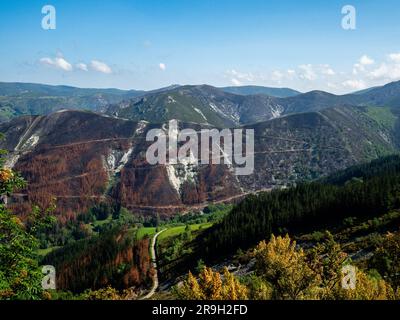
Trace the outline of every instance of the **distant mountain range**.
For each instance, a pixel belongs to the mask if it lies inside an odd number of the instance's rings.
[[[0,82],[0,122],[8,120],[21,115],[43,115],[63,109],[88,110],[102,112],[111,104],[115,104],[124,101],[140,96],[160,94],[165,91],[173,90],[182,86],[176,85],[149,91],[134,90],[78,88],[70,86],[56,86],[40,84],[26,83],[12,83]],[[293,90],[262,87],[240,87],[236,88],[224,88],[227,92],[234,91],[238,94],[246,95],[252,93],[260,93],[278,97],[290,95]]]
[[[210,86],[173,86],[149,92],[108,89],[84,89],[26,84],[0,84],[0,110],[12,112],[3,118],[14,117],[11,121],[0,123],[0,132],[5,133],[5,140],[0,142],[0,147],[9,150],[6,165],[22,173],[29,183],[28,189],[22,192],[16,202],[20,210],[27,210],[32,203],[48,205],[54,195],[58,198],[58,208],[64,217],[84,211],[95,203],[109,199],[135,211],[170,213],[200,207],[210,202],[231,201],[258,190],[285,187],[298,181],[311,180],[349,166],[400,151],[400,81],[358,93],[339,96],[317,91],[280,98],[262,94],[235,94]],[[234,176],[229,166],[193,165],[172,165],[150,166],[144,156],[149,145],[145,140],[146,134],[151,128],[165,128],[169,119],[177,119],[181,128],[192,128],[198,131],[202,128],[241,127],[255,129],[255,173],[248,176]],[[38,116],[27,115],[15,117],[24,113],[44,113]]]
[[[43,115],[63,109],[95,110],[100,111],[111,103],[116,103],[125,99],[129,99],[144,93],[145,92],[132,90],[126,91],[115,89],[85,89],[66,86],[54,86],[38,84],[22,83],[0,83],[0,121],[5,121],[20,115]]]
[[[354,94],[336,95],[321,91],[312,91],[307,93],[294,95],[284,98],[274,97],[263,94],[251,94],[247,95],[230,93],[225,90],[205,85],[199,86],[183,86],[134,98],[109,107],[106,112],[114,116],[137,120],[146,120],[152,122],[162,122],[172,119],[178,119],[184,121],[191,121],[199,123],[206,123],[217,126],[228,127],[265,121],[289,114],[323,110],[327,108],[349,106],[372,106],[396,108],[400,106],[400,82],[394,82],[384,86],[375,88]],[[242,92],[249,92],[248,87],[244,87]],[[235,92],[240,92],[242,88],[238,87]]]
[[[146,92],[133,90],[126,91],[115,89],[84,89],[65,86],[52,86],[36,84],[12,83],[0,83],[0,121],[4,121],[20,115],[44,115],[63,109],[88,110],[99,112],[104,112],[110,115],[137,121],[143,120],[160,123],[173,119],[177,119],[188,122],[205,123],[220,127],[230,127],[265,121],[285,115],[296,113],[322,110],[326,108],[345,106],[377,106],[397,108],[400,104],[400,82],[393,82],[381,87],[377,87],[346,95],[336,95],[321,91],[313,91],[306,93],[300,93],[292,89],[251,86],[218,88],[206,85],[190,86],[173,85],[168,87]]]
[[[219,127],[232,127],[247,123],[256,122],[275,118],[281,115],[281,107],[272,97],[265,95],[236,95],[211,86],[203,85],[199,86],[183,86],[162,92],[152,93],[110,106],[107,111],[108,114],[137,121],[142,120],[153,122],[164,122],[173,119],[178,119],[182,121],[210,124]]]

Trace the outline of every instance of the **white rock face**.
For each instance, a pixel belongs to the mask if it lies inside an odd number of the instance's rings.
[[[215,112],[222,113],[222,112],[214,103],[210,103],[209,105]]]
[[[187,181],[193,181],[197,175],[198,160],[191,153],[189,158],[182,161],[178,165],[173,165],[167,164],[166,167],[167,174],[171,185],[172,185],[179,195],[180,195],[182,185]]]
[[[31,149],[35,147],[38,143],[40,139],[40,137],[39,136],[34,134],[23,144],[22,149]]]
[[[221,109],[217,107],[214,103],[210,103],[209,105],[211,108],[211,109],[225,117],[227,117],[233,120],[235,123],[239,124],[240,120],[240,115],[237,113],[239,112],[235,112],[227,106],[223,104],[222,105],[223,109],[228,111],[226,112],[222,111]]]
[[[114,175],[121,172],[121,171],[128,162],[131,155],[133,151],[133,147],[126,151],[127,152],[123,152],[120,150],[111,150],[111,151],[108,155],[104,157],[103,161],[104,165],[104,169],[109,172],[110,175]]]
[[[202,116],[205,121],[207,121],[207,119],[203,113],[202,112],[202,111],[197,108],[194,107],[194,110]]]
[[[391,142],[389,137],[384,132],[380,131],[379,130],[379,134],[382,139],[387,143],[390,143]]]
[[[167,99],[168,99],[167,103],[169,104],[174,103],[176,103],[176,101],[172,96],[168,96]]]
[[[143,133],[144,129],[147,127],[148,123],[148,122],[143,120],[139,122],[137,127],[135,131],[135,135],[139,135],[139,134]]]
[[[128,162],[131,155],[133,151],[133,148],[130,148],[127,152],[123,154],[122,158],[120,159],[118,168],[116,169],[116,173],[119,173],[124,167]]]
[[[128,108],[130,106],[130,102],[128,101],[122,101],[119,106],[119,108],[124,109]],[[118,117],[118,114],[117,115]]]
[[[271,109],[272,116],[275,120],[275,118],[279,118],[282,114],[284,112],[284,108],[282,106],[278,105],[276,109],[272,108]]]
[[[15,165],[19,159],[20,156],[16,154],[14,155],[9,155],[4,164],[5,167],[11,169],[13,169]]]
[[[177,177],[174,166],[172,165],[166,165],[166,169],[167,173],[170,183],[174,188],[177,192],[179,194],[180,194],[181,180]]]
[[[39,142],[40,138],[38,134],[34,134],[27,140],[23,143],[26,134],[20,138],[19,142],[15,148],[13,153],[8,154],[6,157],[5,164],[4,162],[5,167],[12,169],[16,164],[19,160],[20,156],[35,148],[36,146]]]
[[[114,171],[117,163],[116,156],[117,155],[115,151],[113,150],[112,149],[111,153],[106,156],[106,168],[110,171]]]

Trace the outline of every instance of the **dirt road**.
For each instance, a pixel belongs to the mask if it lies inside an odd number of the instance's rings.
[[[154,269],[155,272],[153,278],[153,285],[150,291],[143,297],[139,300],[144,300],[149,299],[153,296],[157,289],[159,285],[158,277],[157,260],[156,253],[156,249],[157,237],[163,232],[167,230],[168,229],[163,229],[154,235],[151,242],[150,251],[152,261],[152,265]]]

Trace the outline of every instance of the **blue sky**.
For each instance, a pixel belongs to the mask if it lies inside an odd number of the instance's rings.
[[[36,82],[54,84],[65,84],[84,87],[114,87],[126,89],[152,89],[173,84],[200,84],[205,83],[217,86],[236,85],[262,85],[278,87],[291,87],[303,91],[318,89],[339,93],[348,92],[400,79],[400,3],[396,0],[329,1],[259,0],[118,0],[108,1],[82,0],[46,1],[2,0],[0,6],[0,81]],[[344,30],[341,25],[342,15],[341,8],[349,3],[356,8],[357,30]],[[42,7],[49,4],[56,8],[57,30],[42,30]]]

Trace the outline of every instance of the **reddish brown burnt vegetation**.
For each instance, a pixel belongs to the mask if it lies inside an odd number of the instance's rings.
[[[55,197],[57,208],[55,212],[61,222],[75,219],[77,215],[85,212],[99,202],[114,202],[133,211],[144,211],[151,214],[155,213],[170,214],[204,204],[208,201],[219,201],[241,193],[237,183],[226,166],[200,166],[195,178],[184,182],[178,192],[172,185],[164,166],[150,166],[145,159],[145,153],[150,143],[145,141],[146,131],[152,128],[151,124],[141,132],[136,131],[138,123],[105,117],[89,113],[69,111],[46,116],[15,120],[12,126],[4,126],[7,139],[4,144],[12,153],[17,145],[24,146],[27,140],[34,135],[39,138],[38,144],[19,153],[20,157],[15,167],[29,183],[27,189],[14,196],[13,207],[21,216],[27,214],[33,204],[47,209]],[[124,154],[132,148],[132,152],[121,170],[115,171]],[[110,166],[106,159],[116,161]]]
[[[70,290],[74,292],[79,292],[88,288],[97,289],[111,284],[115,287],[122,289],[133,287],[142,287],[151,282],[152,270],[149,252],[149,246],[150,240],[146,238],[138,241],[127,238],[126,231],[119,232],[114,231],[99,237],[101,238],[81,241],[54,252],[46,256],[44,263],[48,263],[54,265],[57,271],[57,288],[63,290]]]
[[[43,148],[20,159],[16,168],[28,181],[28,186],[26,190],[29,204],[36,204],[44,208],[48,207],[55,197],[56,199],[57,209],[56,213],[62,214],[65,219],[87,210],[96,203],[102,200],[109,179],[109,175],[104,166],[104,155],[108,154],[109,150],[109,146],[104,143],[99,142],[95,143],[76,144],[69,146]],[[114,143],[117,148],[122,146]]]
[[[131,166],[122,170],[120,182],[115,189],[115,195],[123,206],[138,205],[142,205],[146,206],[151,205],[157,205],[161,206],[170,205],[180,205],[180,200],[176,192],[169,183],[166,173],[164,168],[160,166],[156,167],[152,167],[148,165],[142,166],[137,167]]]

